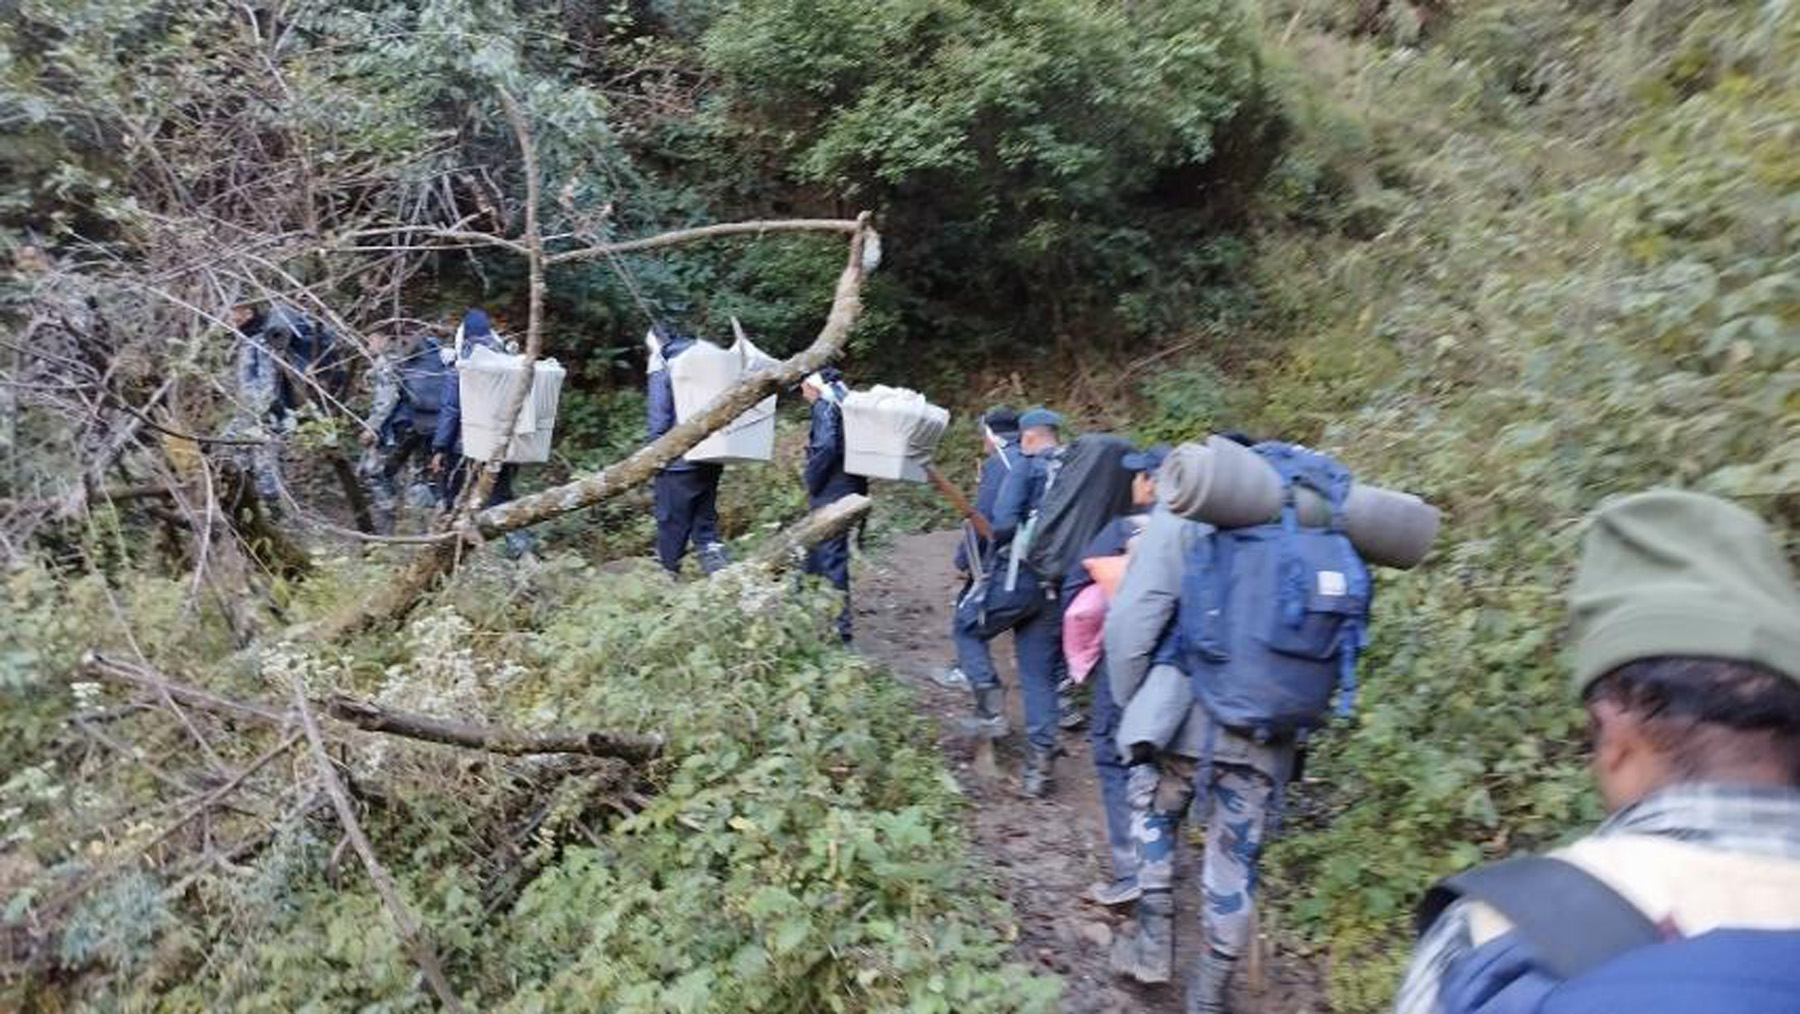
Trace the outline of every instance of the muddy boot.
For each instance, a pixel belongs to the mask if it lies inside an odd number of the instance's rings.
[[[697,553],[699,562],[704,573],[709,576],[715,574],[729,566],[731,560],[724,544],[715,542],[701,547]]]
[[[939,669],[934,669],[928,674],[930,679],[939,686],[951,690],[971,690],[972,686],[966,675],[959,666],[953,665]]]
[[[1003,711],[1004,689],[998,684],[974,688],[974,708],[972,716],[963,720],[961,724],[964,734],[972,737],[992,739],[1004,738],[1009,732],[1008,723]]]
[[[1040,798],[1048,796],[1052,788],[1052,771],[1055,753],[1054,748],[1046,749],[1032,744],[1027,746],[1021,780],[1021,790],[1027,797]]]
[[[1189,982],[1183,1014],[1229,1014],[1228,987],[1236,959],[1209,949],[1202,958],[1197,972]]]
[[[1110,966],[1114,974],[1148,984],[1167,983],[1172,977],[1174,942],[1173,933],[1174,905],[1172,891],[1144,891],[1137,903],[1136,910],[1137,932],[1132,935],[1122,935],[1115,940],[1111,955]]]

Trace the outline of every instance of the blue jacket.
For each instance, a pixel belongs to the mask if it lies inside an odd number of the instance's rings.
[[[868,482],[865,477],[851,475],[844,471],[844,430],[841,406],[821,396],[810,406],[810,425],[804,475],[810,506],[815,508],[831,503],[848,494],[867,492]]]
[[[666,365],[662,368],[649,373],[647,379],[647,410],[648,440],[652,442],[664,435],[677,424],[673,386],[669,371]],[[665,331],[669,335],[660,353],[666,364],[694,345],[694,338]],[[664,471],[691,471],[697,466],[683,457],[674,460],[664,467]]]
[[[992,523],[1000,490],[1008,475],[1025,467],[1025,460],[1016,443],[1008,443],[990,452],[980,471],[974,508],[977,512]],[[966,545],[959,542],[954,564],[958,570],[967,571],[970,567]],[[985,557],[988,549],[988,540],[977,538],[977,552]]]
[[[1015,469],[1007,474],[999,489],[990,519],[994,530],[994,542],[996,547],[1008,545],[1042,500],[1048,480],[1051,460],[1058,451],[1053,450],[1042,454],[1022,458],[1025,467]]]

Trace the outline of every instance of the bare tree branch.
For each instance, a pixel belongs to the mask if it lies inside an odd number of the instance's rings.
[[[561,753],[574,753],[640,762],[658,757],[665,746],[663,737],[655,733],[633,733],[603,730],[552,730],[536,732],[457,722],[432,716],[386,708],[366,700],[336,694],[318,704],[328,715],[365,731],[512,756]],[[296,713],[261,702],[240,700],[211,693],[156,672],[89,652],[82,660],[80,672],[94,679],[133,685],[201,710],[232,717],[247,717],[286,728],[294,722]]]
[[[457,722],[383,707],[373,702],[336,694],[324,702],[327,715],[366,731],[513,756],[560,753],[579,754],[641,762],[656,758],[664,747],[663,737],[656,734],[637,734],[597,731],[554,730],[543,732],[529,732]]]
[[[769,538],[746,563],[780,571],[793,567],[796,560],[817,543],[845,533],[867,515],[874,503],[867,495],[852,493],[812,512],[800,521]]]
[[[555,265],[632,252],[638,252],[705,239],[742,235],[762,236],[774,233],[809,232],[837,232],[854,235],[864,227],[863,218],[853,219],[812,219],[760,220],[735,223],[723,223],[668,232],[645,238],[598,244],[583,248],[555,253],[548,258],[548,264]]]
[[[356,817],[353,807],[338,777],[322,736],[308,706],[303,684],[297,676],[293,683],[294,707],[311,748],[317,772],[330,797],[340,823],[362,861],[376,889],[389,911],[399,933],[431,989],[445,1009],[460,1014],[465,1008],[445,977],[433,946],[424,928],[404,902],[397,885],[380,861]]]

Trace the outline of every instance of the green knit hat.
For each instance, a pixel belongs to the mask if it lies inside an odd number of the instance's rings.
[[[1596,679],[1631,661],[1660,656],[1706,657],[1756,663],[1800,682],[1800,594],[1778,543],[1760,517],[1734,504],[1702,494],[1665,490],[1637,494],[1609,504],[1596,513],[1588,530],[1571,598],[1575,644],[1574,680],[1579,695]]]

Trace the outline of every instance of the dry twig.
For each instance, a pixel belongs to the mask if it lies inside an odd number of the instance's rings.
[[[397,929],[432,991],[447,1010],[460,1014],[465,1008],[445,977],[433,946],[424,928],[401,898],[398,887],[375,853],[357,818],[325,746],[325,741],[310,711],[302,681],[297,677],[293,684],[294,707],[311,749],[317,772],[329,795],[339,820],[394,921]]]

